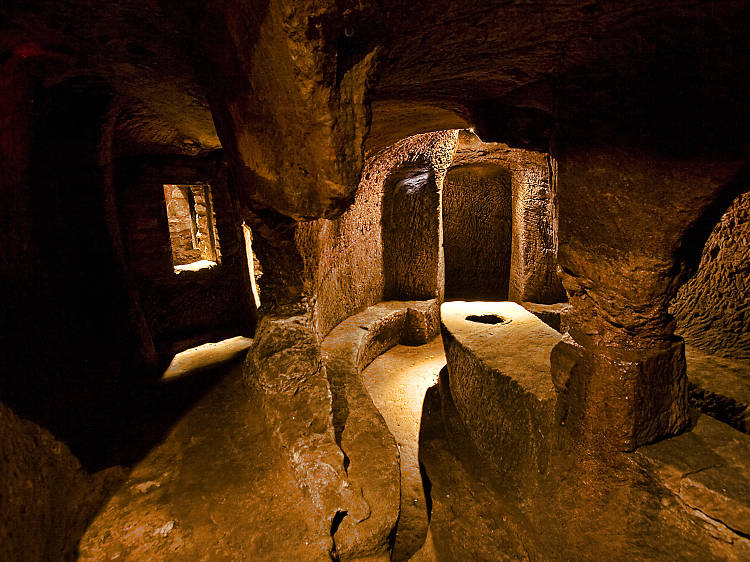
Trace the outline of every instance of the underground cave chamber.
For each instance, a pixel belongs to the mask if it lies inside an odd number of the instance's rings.
[[[0,558],[10,560],[456,560],[745,559],[750,557],[749,439],[748,173],[748,5],[743,2],[539,6],[498,1],[479,8],[464,2],[252,3],[67,2],[3,5],[0,86],[0,150],[2,163],[3,368],[0,377]]]

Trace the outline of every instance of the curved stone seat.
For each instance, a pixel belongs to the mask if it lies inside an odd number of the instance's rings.
[[[546,472],[553,443],[557,437],[555,414],[557,396],[550,373],[550,352],[563,336],[515,302],[473,302],[455,301],[444,303],[441,308],[441,327],[447,362],[450,396],[461,420],[476,449],[507,478],[518,479]],[[490,324],[492,315],[504,318],[503,322]],[[479,317],[473,321],[466,317]]]
[[[388,559],[394,529],[398,521],[400,509],[400,460],[397,444],[361,381],[360,373],[375,358],[396,344],[418,345],[425,343],[439,332],[439,306],[436,300],[423,301],[392,301],[382,302],[346,319],[333,329],[323,341],[321,347],[332,393],[333,417],[336,439],[347,458],[347,476],[352,485],[359,487],[370,508],[370,516],[358,522],[354,517],[344,516],[334,534],[337,553],[341,559],[378,558]]]

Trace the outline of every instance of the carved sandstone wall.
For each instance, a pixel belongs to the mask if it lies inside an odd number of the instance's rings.
[[[750,279],[750,192],[745,192],[736,198],[712,231],[704,248],[698,270],[692,278],[680,288],[671,310],[678,323],[678,331],[688,343],[712,353],[750,361]]]
[[[341,217],[333,220],[322,219],[309,224],[310,233],[319,236],[318,264],[311,260],[317,299],[317,325],[321,337],[350,315],[386,298],[403,299],[411,298],[406,292],[411,287],[431,288],[432,294],[421,298],[435,298],[441,289],[439,246],[439,210],[436,201],[433,209],[412,209],[384,201],[387,189],[406,189],[400,170],[421,168],[430,176],[433,189],[442,179],[453,152],[457,131],[446,131],[410,137],[368,159],[353,203]],[[432,232],[419,231],[417,221],[434,221]],[[409,255],[414,261],[397,266],[390,261]],[[414,252],[423,253],[424,262],[420,266]],[[383,217],[384,204],[390,208],[389,216]],[[405,277],[397,281],[392,280],[397,273]],[[415,235],[420,236],[420,242],[415,243]],[[420,189],[430,189],[430,185],[424,185]]]

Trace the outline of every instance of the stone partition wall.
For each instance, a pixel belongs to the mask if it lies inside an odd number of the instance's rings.
[[[249,335],[253,330],[255,311],[241,222],[236,215],[228,190],[227,179],[218,156],[203,158],[155,158],[143,157],[119,162],[119,169],[129,171],[118,176],[118,211],[130,268],[136,284],[157,351],[164,361],[175,353],[194,345],[238,335]],[[210,268],[175,273],[169,226],[165,204],[163,184],[187,185],[206,184],[210,188],[217,239],[215,256],[219,264]],[[205,213],[195,219],[207,222],[206,207],[196,199],[196,213]],[[207,254],[196,250],[197,258]]]
[[[750,192],[746,191],[735,199],[713,229],[703,250],[699,267],[695,275],[681,287],[670,309],[678,322],[677,332],[684,337],[686,342],[710,353],[750,361]]]
[[[557,272],[558,231],[556,189],[552,162],[548,155],[530,151],[513,150],[510,155],[511,159],[513,203],[513,228],[509,300],[520,302],[554,303],[568,300]]]
[[[508,296],[511,266],[512,210],[511,173],[508,168],[492,165],[477,164],[452,167],[446,176],[443,188],[443,212],[445,267],[445,295],[447,300],[480,298],[487,300],[506,301]]]

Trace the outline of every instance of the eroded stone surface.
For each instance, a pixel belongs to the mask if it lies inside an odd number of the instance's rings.
[[[297,487],[289,460],[273,438],[254,397],[248,391],[243,381],[240,364],[234,363],[217,385],[173,427],[165,439],[134,467],[128,478],[103,508],[82,538],[80,561],[123,560],[276,560],[294,557],[303,560],[330,560],[330,534],[322,534],[314,523],[317,513],[310,497]]]
[[[482,298],[486,300],[507,300],[511,271],[512,210],[511,193],[511,175],[508,169],[485,164],[475,166],[465,165],[452,167],[446,177],[443,189],[443,219],[446,272],[446,299],[459,300],[463,298]]]
[[[362,373],[362,380],[375,405],[382,415],[398,445],[400,455],[401,483],[400,515],[391,559],[396,562],[407,560],[423,545],[428,526],[427,511],[418,461],[418,441],[420,421],[425,391],[436,383],[438,372],[445,364],[442,340],[439,336],[426,344],[415,346],[397,345],[376,358]]]
[[[746,362],[709,354],[697,348],[686,345],[687,372],[691,405],[698,408],[704,413],[747,433],[750,429],[750,365]]]
[[[655,463],[658,473],[664,480],[665,485],[688,507],[711,519],[718,529],[737,534],[737,539],[750,536],[750,480],[747,475],[750,461],[750,437],[736,431],[724,424],[706,416],[700,416],[690,433],[639,449],[638,453]]]
[[[558,405],[560,418],[579,439],[594,447],[631,450],[669,434],[676,434],[688,427],[687,412],[687,380],[685,376],[684,346],[682,340],[677,340],[670,345],[642,350],[614,347],[596,347],[587,339],[588,346],[581,345],[568,334],[556,345],[552,353],[552,377],[560,394]]]
[[[536,316],[546,324],[557,331],[564,334],[568,331],[567,315],[571,313],[571,307],[568,303],[542,304],[530,302],[521,303],[524,308]]]
[[[316,540],[327,543],[328,550],[332,552],[334,547],[330,533],[334,520],[339,513],[346,512],[361,520],[368,516],[369,508],[361,490],[351,486],[346,474],[344,456],[334,436],[331,395],[325,366],[322,361],[318,341],[308,316],[278,317],[265,316],[262,320],[245,363],[245,377],[258,396],[268,425],[286,453],[293,469],[295,481],[314,507],[308,519],[315,527]]]
[[[1,383],[20,404],[30,404],[61,426],[75,411],[105,403],[96,422],[107,419],[109,403],[92,390],[107,387],[114,396],[130,382],[117,368],[132,358],[133,339],[138,340],[138,306],[113,305],[138,298],[118,293],[119,281],[128,286],[127,269],[108,266],[125,256],[117,242],[115,156],[167,153],[196,154],[219,147],[214,122],[229,156],[234,193],[242,205],[268,220],[259,229],[264,267],[269,273],[268,318],[254,373],[276,410],[287,398],[312,430],[296,419],[279,431],[299,457],[303,476],[321,470],[340,493],[318,498],[325,527],[345,508],[361,513],[354,501],[342,500],[341,457],[333,444],[326,378],[316,346],[330,327],[367,305],[377,292],[336,290],[339,278],[356,278],[356,266],[338,278],[335,265],[316,278],[323,249],[314,225],[295,220],[337,216],[350,204],[365,157],[414,133],[475,125],[483,139],[543,150],[550,146],[560,165],[557,184],[561,215],[562,264],[573,305],[570,344],[557,369],[559,389],[572,380],[573,403],[586,403],[586,428],[617,449],[682,430],[685,420],[683,359],[671,340],[673,327],[665,309],[690,267],[688,256],[703,246],[696,231],[747,170],[748,91],[747,66],[748,7],[744,1],[720,0],[708,3],[661,0],[618,3],[560,1],[544,6],[500,0],[479,6],[467,2],[363,0],[356,5],[328,0],[171,3],[133,0],[48,2],[31,0],[3,4],[1,101],[4,206],[3,277],[9,281],[6,337],[11,365]],[[319,279],[329,279],[326,298],[344,301],[322,322],[329,308],[318,308]],[[101,352],[80,358],[76,341],[103,334]],[[110,220],[108,228],[79,228],[78,213]],[[103,380],[77,368],[101,363],[117,373]],[[585,372],[565,378],[580,350]],[[439,261],[429,287],[440,290]],[[77,439],[83,424],[73,424],[67,435]],[[95,117],[73,105],[96,105]],[[530,173],[528,185],[544,186],[538,175]],[[44,348],[30,342],[29,333],[50,344]],[[49,134],[50,116],[59,119],[59,129]],[[67,386],[76,389],[64,401],[57,398]],[[318,449],[326,463],[307,462]],[[539,209],[549,209],[550,196],[539,199]],[[420,278],[418,273],[397,271],[397,276]],[[102,192],[108,207],[94,205]],[[284,342],[273,350],[272,337]]]
[[[462,425],[445,389],[428,389],[421,425],[419,457],[430,499],[430,530],[425,544],[414,560],[449,561],[460,559],[485,560],[600,560],[604,559],[693,560],[744,560],[750,553],[750,540],[686,504],[680,493],[652,463],[639,453],[594,457],[587,454],[572,453],[568,458],[558,457],[555,468],[533,489],[526,487],[520,496],[517,484],[495,474],[494,468],[484,464],[473,449],[462,444]],[[686,435],[661,442],[673,443],[674,460],[696,457],[694,447],[685,441]],[[746,461],[735,460],[737,454],[745,454],[741,444],[731,442],[714,451],[714,459],[721,453],[741,465]],[[713,442],[721,444],[726,434]]]
[[[124,478],[124,471],[117,467],[91,475],[87,472],[65,444],[58,441],[47,431],[33,423],[19,418],[6,405],[0,403],[0,543],[0,557],[4,560],[75,560],[78,552],[77,543],[89,522],[112,489]]]
[[[347,458],[346,475],[354,490],[360,490],[368,505],[368,513],[359,516],[355,513],[347,513],[334,531],[336,554],[343,559],[352,559],[390,555],[394,530],[399,518],[401,485],[399,451],[393,436],[363,385],[360,373],[376,357],[400,341],[424,343],[437,333],[437,305],[436,301],[414,302],[388,301],[372,306],[342,322],[323,340],[321,348],[330,383],[332,398],[333,419],[336,441]]]
[[[671,155],[646,157],[643,150],[630,147],[594,148],[583,142],[564,146],[558,155],[560,234],[559,264],[564,284],[573,308],[568,317],[572,339],[585,348],[591,359],[579,372],[580,384],[572,390],[578,402],[585,405],[581,427],[584,433],[603,447],[631,449],[643,443],[682,431],[687,425],[687,390],[681,354],[673,339],[674,324],[667,308],[689,268],[691,247],[718,201],[736,189],[736,182],[742,180],[743,157],[733,152],[719,157]],[[632,365],[631,373],[617,372],[623,361]],[[623,374],[630,380],[623,386],[619,381]],[[656,366],[661,362],[668,371]]]
[[[696,274],[679,291],[671,307],[671,312],[675,315],[678,325],[678,331],[688,343],[712,354],[746,361],[750,360],[750,319],[748,305],[750,298],[750,286],[748,282],[748,264],[750,260],[750,192],[745,192],[734,200],[713,229],[703,249]]]

